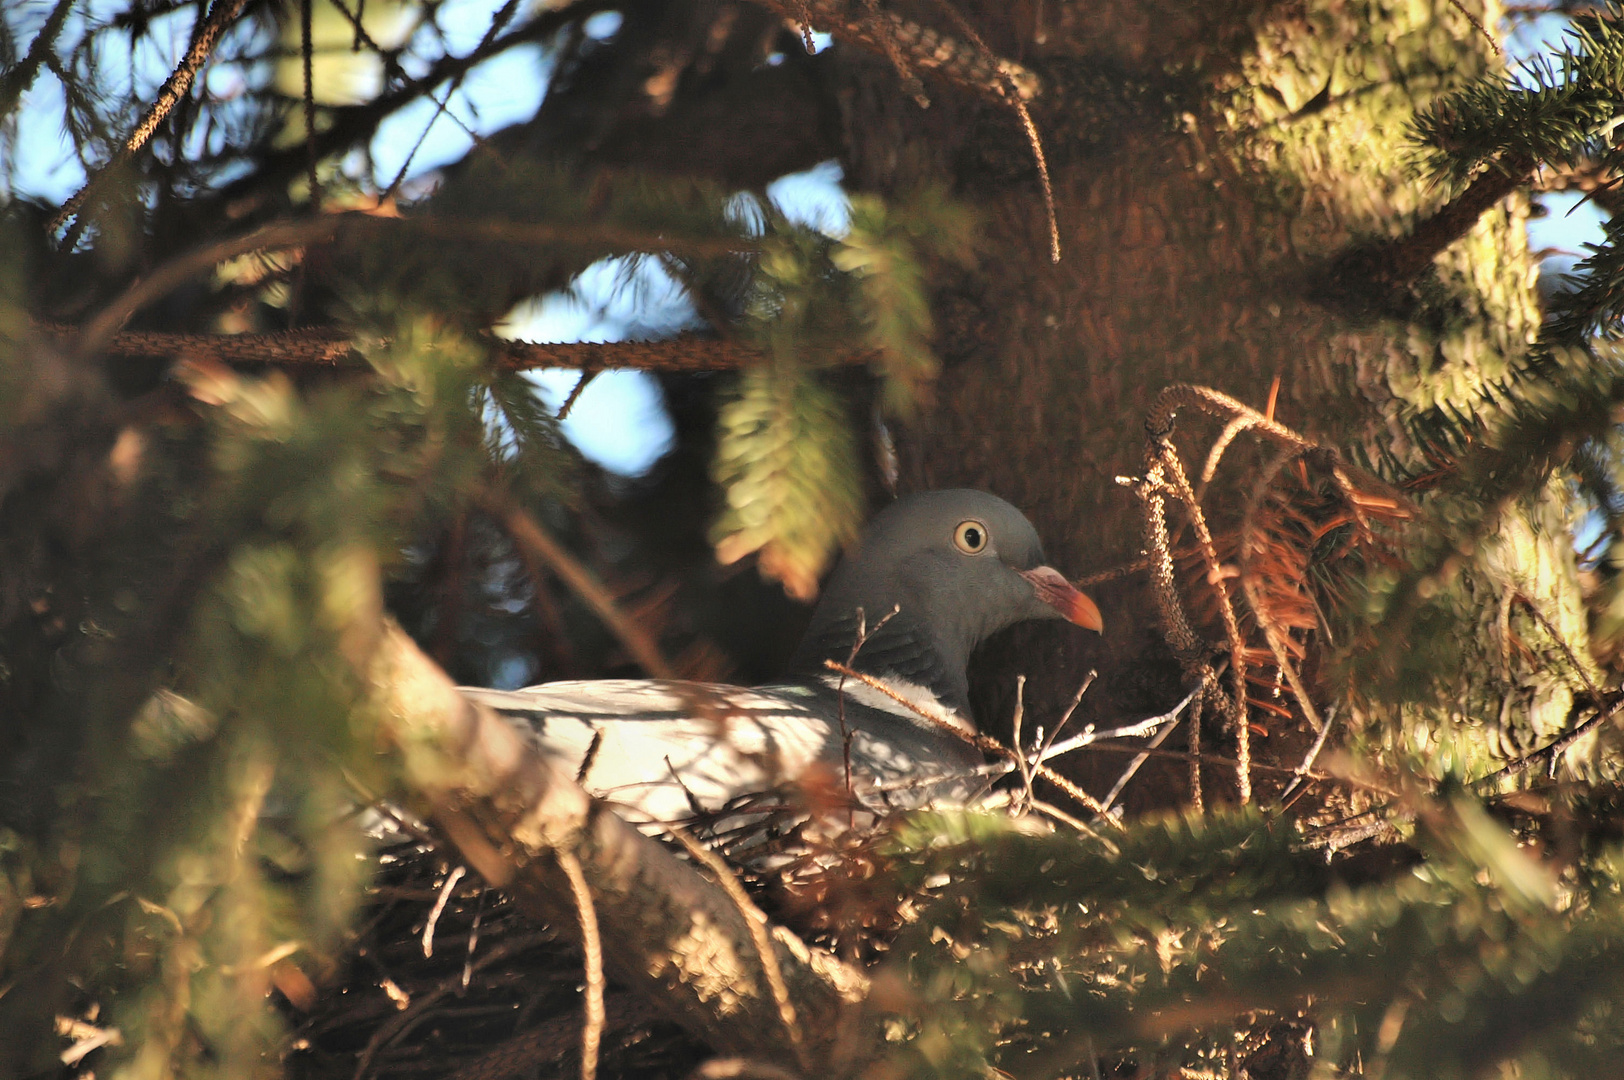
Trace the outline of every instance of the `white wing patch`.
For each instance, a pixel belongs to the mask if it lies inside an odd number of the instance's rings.
[[[874,678],[895,693],[894,697],[862,681],[834,673],[820,675],[822,683],[861,705],[903,717],[916,724],[929,724],[919,713],[924,712],[947,726],[969,734],[976,733],[973,724],[955,711],[948,709],[930,689],[915,683],[890,675]],[[911,708],[897,697],[916,707]]]

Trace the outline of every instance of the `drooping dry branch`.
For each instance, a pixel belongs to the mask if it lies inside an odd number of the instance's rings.
[[[1281,671],[1315,731],[1322,730],[1322,724],[1263,597],[1252,569],[1255,517],[1272,480],[1291,462],[1319,449],[1316,444],[1238,400],[1206,387],[1181,384],[1168,387],[1158,397],[1147,419],[1146,471],[1143,477],[1118,479],[1133,488],[1144,504],[1146,549],[1150,552],[1152,583],[1166,638],[1190,681],[1215,691],[1217,675],[1209,658],[1213,648],[1195,629],[1178,588],[1167,518],[1168,499],[1181,503],[1195,531],[1202,560],[1222,618],[1234,690],[1227,709],[1236,731],[1241,802],[1251,797],[1251,761],[1247,706],[1247,647],[1226,581],[1235,571],[1222,565],[1201,504],[1206,485],[1214,476],[1227,448],[1244,432],[1253,432],[1279,450],[1250,494],[1241,537],[1240,571],[1242,591]],[[1224,422],[1224,427],[1210,449],[1201,476],[1201,492],[1192,488],[1171,438],[1178,412],[1191,407]],[[1347,504],[1349,517],[1368,535],[1358,494],[1342,465],[1330,454],[1332,482]],[[1199,724],[1191,718],[1192,801],[1200,806]]]
[[[772,996],[746,918],[721,888],[593,800],[508,721],[461,696],[449,680],[396,625],[387,624],[371,664],[370,703],[385,735],[402,756],[406,782],[425,815],[491,885],[510,890],[523,909],[558,926],[575,926],[577,913],[554,853],[567,850],[576,860],[594,901],[607,972],[657,1011],[718,1052],[770,1059],[782,1056],[783,1031],[779,1006]],[[841,1022],[866,999],[868,985],[863,974],[774,926],[771,944],[814,1062],[866,1059],[881,1045],[875,1028]],[[840,1044],[854,1030],[865,1043],[857,1048]]]
[[[1031,101],[1042,93],[1042,82],[1032,70],[969,42],[957,39],[878,7],[871,11],[858,0],[755,0],[763,6],[793,22],[810,21],[815,28],[831,33],[834,37],[888,57],[898,54],[910,68],[928,71],[957,84],[994,97],[1003,97],[1012,90],[1022,101]]]

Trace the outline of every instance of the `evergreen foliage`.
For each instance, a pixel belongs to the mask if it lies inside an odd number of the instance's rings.
[[[109,40],[147,43],[174,10],[136,4],[82,33],[70,55],[45,58],[71,7],[63,0],[31,44],[6,20],[0,116],[11,117],[43,64],[66,90],[64,125],[94,179],[58,251],[46,252],[40,209],[13,205],[0,242],[0,999],[0,1075],[76,1072],[131,1078],[280,1076],[290,1058],[285,1016],[311,1010],[344,963],[376,864],[362,809],[411,804],[413,790],[362,697],[388,594],[440,627],[452,618],[423,565],[462,557],[448,537],[475,535],[477,573],[444,592],[535,615],[547,604],[493,505],[563,528],[577,590],[622,568],[567,527],[598,489],[523,376],[496,363],[490,331],[518,300],[561,289],[603,257],[680,280],[709,334],[756,350],[726,389],[714,431],[715,553],[726,563],[746,557],[801,598],[859,526],[865,504],[857,402],[871,389],[891,418],[918,416],[938,375],[932,302],[942,275],[974,266],[976,213],[935,188],[891,200],[854,196],[850,230],[838,239],[795,224],[763,199],[692,179],[471,155],[396,228],[235,259],[143,316],[155,325],[226,332],[336,327],[362,363],[330,370],[247,372],[184,355],[146,369],[78,351],[50,322],[85,322],[135,280],[193,245],[294,211],[398,213],[398,195],[344,170],[392,103],[424,99],[447,79],[433,4],[321,9],[322,78],[305,87],[298,5],[255,4],[223,37],[213,64],[242,76],[242,95],[184,94],[153,147],[121,149],[154,93],[107,74]],[[1367,461],[1413,500],[1413,521],[1383,534],[1389,557],[1337,564],[1354,524],[1307,518],[1301,609],[1329,614],[1291,645],[1322,664],[1314,689],[1346,706],[1343,747],[1274,768],[1332,791],[1319,805],[1230,808],[1077,828],[1070,815],[914,814],[837,867],[822,897],[884,908],[863,924],[885,1042],[868,1075],[1560,1076],[1614,1076],[1624,1060],[1624,812],[1616,789],[1624,606],[1618,329],[1624,273],[1617,219],[1556,302],[1544,336],[1466,407],[1451,398],[1402,417],[1415,457]],[[1453,188],[1541,167],[1616,172],[1624,40],[1615,12],[1576,21],[1569,49],[1551,62],[1442,97],[1415,120],[1429,175]],[[511,4],[492,22],[481,49],[544,40],[571,79],[591,74],[584,9],[516,17]],[[1571,565],[1541,562],[1540,528],[1564,541],[1575,504],[1600,515],[1581,605],[1541,612],[1530,598]],[[354,96],[344,65],[363,65],[382,89]],[[873,387],[837,376],[859,350]],[[1500,624],[1481,625],[1487,595],[1504,598]],[[1383,839],[1375,854],[1348,854],[1355,834]]]

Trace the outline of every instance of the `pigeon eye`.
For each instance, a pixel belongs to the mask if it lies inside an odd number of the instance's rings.
[[[965,520],[956,527],[953,537],[955,546],[963,553],[972,555],[981,553],[987,547],[987,534],[985,526],[977,520]]]

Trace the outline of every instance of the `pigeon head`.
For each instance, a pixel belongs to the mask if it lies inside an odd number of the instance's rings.
[[[1041,543],[1032,524],[1011,504],[984,492],[961,489],[927,492],[903,497],[876,516],[833,574],[792,664],[801,671],[821,670],[825,659],[848,662],[862,626],[868,635],[852,660],[853,668],[882,678],[897,679],[929,691],[945,708],[968,713],[967,665],[971,652],[990,635],[1022,621],[1059,618],[1096,631],[1102,630],[1101,614],[1089,598],[1072,587],[1059,572],[1045,565]]]

